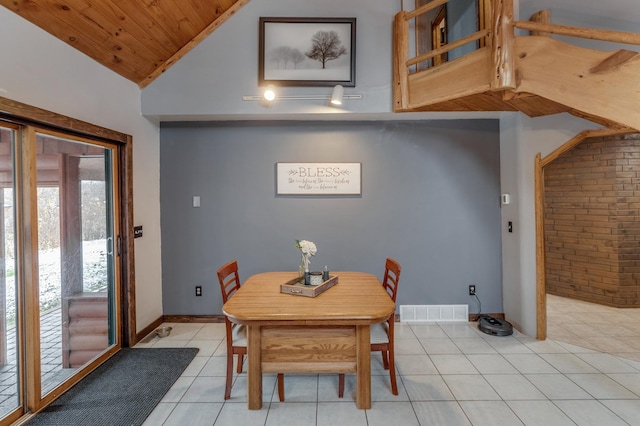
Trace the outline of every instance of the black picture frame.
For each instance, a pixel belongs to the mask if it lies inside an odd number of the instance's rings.
[[[258,78],[259,87],[271,84],[278,86],[333,86],[339,84],[346,87],[356,87],[356,18],[304,18],[282,17],[261,17],[259,21],[259,55]]]

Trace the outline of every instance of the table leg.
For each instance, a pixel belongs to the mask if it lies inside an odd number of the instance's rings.
[[[357,359],[356,364],[357,386],[357,397],[356,404],[359,409],[371,409],[371,376],[370,353],[370,325],[358,325],[356,328],[356,343]]]
[[[249,325],[247,328],[247,347],[248,369],[247,373],[248,387],[248,409],[257,410],[262,408],[262,387],[261,350],[262,330],[260,326],[256,325]]]

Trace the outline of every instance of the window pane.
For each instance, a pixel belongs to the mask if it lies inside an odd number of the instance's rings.
[[[113,240],[112,235],[111,184],[106,177],[110,177],[110,149],[38,133],[37,141],[38,187],[38,239],[39,295],[41,326],[41,379],[43,396],[60,384],[73,373],[102,353],[112,344],[113,327],[110,300],[113,296],[112,270]]]

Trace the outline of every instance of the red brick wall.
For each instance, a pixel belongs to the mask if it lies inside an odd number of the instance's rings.
[[[590,138],[566,153],[544,169],[545,190],[545,218],[546,284],[548,293],[619,307],[640,307],[640,134],[619,137]]]

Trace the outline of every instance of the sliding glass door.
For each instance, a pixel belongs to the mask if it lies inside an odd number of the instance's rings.
[[[7,420],[25,412],[37,410],[50,402],[75,383],[92,368],[119,348],[120,311],[119,248],[117,145],[26,125],[14,125],[0,121],[0,419]]]
[[[89,363],[115,344],[114,297],[115,286],[113,281],[115,276],[113,210],[113,157],[111,149],[80,140],[72,140],[57,134],[36,132],[38,254],[38,300],[40,324],[40,359],[41,397],[45,396],[81,368]]]

